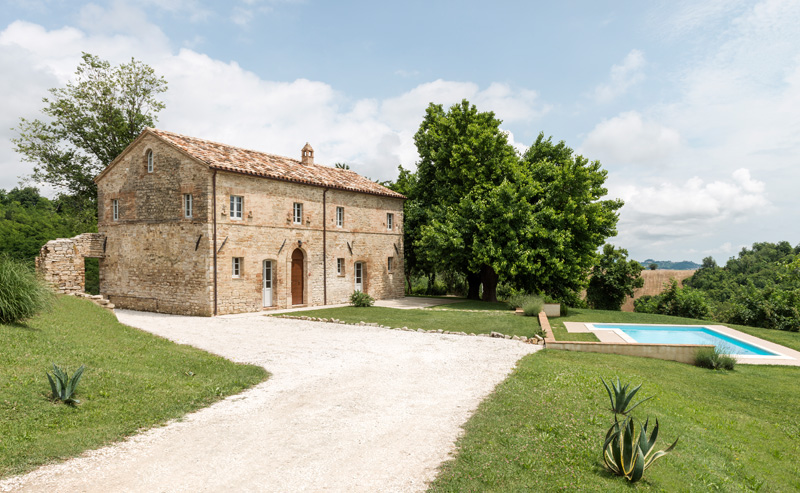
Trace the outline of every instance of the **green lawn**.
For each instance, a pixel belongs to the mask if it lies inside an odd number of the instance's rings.
[[[396,328],[406,327],[414,329],[437,330],[472,333],[489,333],[493,331],[505,334],[531,337],[540,330],[537,317],[525,317],[516,315],[510,310],[489,309],[482,313],[441,309],[442,310],[415,309],[407,310],[372,306],[374,307],[344,307],[305,311],[293,315],[298,315],[323,318],[335,318],[346,322],[357,323],[361,321],[379,324]]]
[[[465,427],[466,434],[459,440],[457,457],[443,466],[430,491],[620,491],[800,491],[800,422],[797,418],[800,401],[797,385],[800,368],[740,365],[732,372],[716,372],[674,362],[614,355],[545,350],[522,359],[517,370],[484,401]],[[611,419],[607,395],[599,380],[618,377],[624,382],[645,383],[638,396],[657,396],[634,410],[634,416],[658,418],[661,426],[657,449],[664,448],[677,437],[681,438],[673,453],[657,462],[634,489],[623,479],[611,476],[602,469],[602,441]]]
[[[470,300],[466,300],[461,302],[435,306],[430,309],[437,310],[470,310],[493,311],[499,311],[513,313],[505,302],[489,302]]]
[[[194,348],[177,344],[119,323],[113,314],[85,300],[62,296],[57,299],[53,310],[19,325],[0,325],[0,464],[0,477],[22,473],[43,464],[75,456],[88,449],[96,448],[183,415],[263,381],[269,375],[259,366],[237,364]],[[65,368],[71,373],[83,364],[87,367],[75,394],[82,404],[72,407],[51,401],[49,384],[45,375],[53,363]]]

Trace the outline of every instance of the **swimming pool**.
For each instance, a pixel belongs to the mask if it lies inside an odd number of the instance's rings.
[[[781,356],[776,353],[755,345],[727,335],[707,327],[699,326],[642,325],[624,324],[588,324],[592,328],[602,330],[612,330],[628,342],[658,344],[697,344],[714,345],[723,352],[743,356]]]

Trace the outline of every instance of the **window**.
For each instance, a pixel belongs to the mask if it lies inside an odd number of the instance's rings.
[[[184,194],[184,218],[193,218],[193,198],[192,194]]]
[[[114,221],[117,221],[119,218],[119,202],[117,199],[113,199],[112,202],[112,216]]]
[[[341,276],[342,275],[344,275],[344,258],[337,258],[337,274]]]
[[[239,196],[231,195],[230,200],[230,219],[242,219],[243,203],[243,197]]]
[[[148,173],[152,173],[154,169],[153,157],[153,153],[152,150],[148,150],[147,153],[147,171]]]
[[[387,264],[388,272],[391,273],[393,269],[393,257],[388,257],[387,262]]]
[[[387,213],[387,229],[389,230],[393,230],[393,213]]]
[[[232,260],[232,277],[235,278],[240,278],[241,276],[242,264],[242,258],[240,257],[233,257]]]
[[[296,224],[301,224],[302,222],[302,214],[303,204],[301,203],[294,203],[293,206],[293,223]]]
[[[336,226],[339,227],[343,227],[344,217],[344,207],[337,207],[336,210]]]

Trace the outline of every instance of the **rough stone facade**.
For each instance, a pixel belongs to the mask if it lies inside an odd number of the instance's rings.
[[[49,241],[40,250],[39,256],[35,259],[36,269],[43,279],[54,288],[57,292],[69,294],[83,293],[85,288],[85,270],[84,261],[85,257],[104,259],[105,236],[97,233],[85,233],[69,239],[58,239]]]
[[[107,238],[105,255],[100,262],[100,291],[118,307],[169,313],[206,316],[305,305],[344,303],[355,289],[355,264],[360,261],[364,275],[361,289],[378,299],[403,297],[402,198],[280,180],[211,168],[206,163],[147,130],[98,177],[99,232]],[[269,260],[272,270],[271,304],[264,289],[264,262]],[[231,217],[231,196],[242,197],[242,218]],[[293,276],[292,256],[302,256],[302,284],[297,264]],[[185,195],[192,196],[192,215],[186,218]],[[303,204],[300,224],[295,223],[294,204]],[[337,227],[337,207],[344,207],[344,224]],[[292,295],[292,281],[302,288],[302,299]],[[240,259],[238,277],[233,268],[234,258]],[[392,230],[387,226],[387,214],[393,214]],[[149,172],[148,160],[151,153],[153,167]],[[344,267],[340,275],[337,263]]]

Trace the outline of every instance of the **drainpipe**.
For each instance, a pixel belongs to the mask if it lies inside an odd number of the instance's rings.
[[[214,306],[213,313],[215,317],[218,313],[217,272],[217,225],[216,202],[216,180],[217,170],[215,169],[212,176],[212,204],[213,226],[213,298]]]
[[[327,267],[326,238],[326,231],[327,227],[326,216],[326,196],[328,189],[326,188],[323,192],[323,251],[323,305],[327,305],[327,272],[326,265]]]

